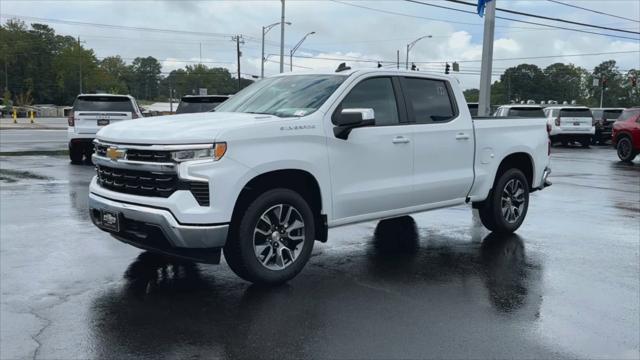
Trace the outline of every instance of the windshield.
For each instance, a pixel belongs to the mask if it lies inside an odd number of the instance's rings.
[[[343,75],[294,75],[279,77],[267,78],[250,85],[216,108],[216,112],[240,112],[266,114],[282,117],[298,117],[307,115],[316,111],[347,77]]]
[[[560,116],[563,117],[579,117],[592,118],[592,114],[590,110],[588,109],[577,108],[575,109],[561,109],[560,112]]]
[[[545,117],[544,113],[542,109],[543,108],[511,108],[509,111],[508,115],[510,116],[517,117],[522,117],[541,118]]]
[[[77,98],[73,106],[73,111],[116,111],[133,112],[134,110],[132,102],[129,98],[120,96],[82,96]]]

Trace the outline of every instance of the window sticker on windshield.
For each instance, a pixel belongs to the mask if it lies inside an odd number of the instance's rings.
[[[439,96],[444,96],[446,95],[446,91],[444,87],[442,86],[438,86],[437,88],[437,92]]]
[[[308,112],[305,110],[298,110],[294,112],[294,116],[303,116]]]

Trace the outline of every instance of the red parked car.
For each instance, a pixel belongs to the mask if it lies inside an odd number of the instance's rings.
[[[618,156],[622,161],[629,162],[633,160],[640,151],[640,107],[633,107],[635,108],[625,109],[614,124],[612,132],[612,142],[614,147],[616,147]]]

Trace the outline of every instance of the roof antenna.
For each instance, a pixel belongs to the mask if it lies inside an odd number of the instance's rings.
[[[340,63],[338,67],[335,71],[336,72],[340,72],[344,71],[349,70],[352,68],[348,66],[346,66],[346,63],[342,62],[344,63]]]

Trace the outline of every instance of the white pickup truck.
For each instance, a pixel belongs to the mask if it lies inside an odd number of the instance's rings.
[[[327,241],[328,228],[365,221],[388,218],[467,203],[478,209],[483,224],[493,232],[512,233],[522,224],[527,212],[530,192],[549,186],[549,141],[545,119],[495,118],[472,120],[458,82],[451,77],[410,72],[379,70],[352,70],[343,67],[332,73],[282,74],[256,82],[211,112],[160,117],[108,125],[97,134],[93,159],[98,172],[90,184],[90,214],[95,226],[136,247],[206,263],[219,263],[222,250],[231,269],[241,277],[252,282],[275,284],[287,281],[299,273],[309,258],[315,241]]]

